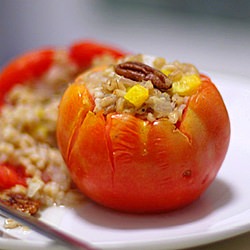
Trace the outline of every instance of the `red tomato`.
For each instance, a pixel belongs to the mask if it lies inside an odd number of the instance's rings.
[[[79,77],[66,91],[60,103],[57,127],[57,135],[59,147],[71,173],[72,178],[82,192],[98,203],[111,208],[128,212],[156,212],[167,211],[182,207],[197,199],[207,188],[214,179],[225,157],[229,143],[230,133],[230,125],[227,111],[220,94],[209,78],[202,76],[202,83],[196,93],[191,96],[184,112],[182,121],[176,126],[170,123],[168,119],[159,119],[154,122],[145,121],[128,114],[111,113],[106,116],[101,113],[94,113],[93,110],[95,105],[92,97]]]
[[[0,74],[0,104],[2,104],[4,100],[4,96],[13,86],[17,84],[21,84],[29,80],[30,82],[36,78],[40,77],[43,73],[47,71],[52,64],[53,60],[54,51],[51,49],[43,49],[41,50],[33,51],[25,54],[17,58],[12,61],[4,68]]]
[[[85,40],[73,44],[70,48],[70,58],[80,67],[85,69],[89,67],[90,66],[90,62],[98,56],[106,55],[110,55],[116,59],[124,56],[124,52],[121,51],[110,46],[98,43],[89,40]]]
[[[24,171],[23,167],[15,167],[8,165],[2,165],[4,164],[0,165],[0,190],[3,189],[7,189],[12,187],[18,184],[25,186],[26,186],[26,180]]]

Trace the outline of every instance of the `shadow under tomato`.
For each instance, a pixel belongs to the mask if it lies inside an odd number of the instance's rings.
[[[233,199],[234,195],[230,185],[223,180],[217,178],[213,183],[201,197],[190,205],[178,210],[170,212],[157,214],[132,214],[119,212],[105,208],[90,201],[76,208],[75,211],[80,218],[89,222],[89,223],[97,225],[101,227],[128,230],[134,229],[172,227],[180,225],[184,225],[190,223],[194,223],[202,219],[204,219],[212,213],[227,205]],[[221,216],[223,217],[223,212]]]

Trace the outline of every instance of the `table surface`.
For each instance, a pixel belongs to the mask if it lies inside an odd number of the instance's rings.
[[[250,248],[250,232],[247,232],[247,233],[228,239],[210,244],[193,248],[185,249],[188,250],[237,250],[235,249],[244,250],[249,250]]]

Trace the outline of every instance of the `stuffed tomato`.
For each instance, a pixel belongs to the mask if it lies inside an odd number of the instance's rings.
[[[78,77],[66,90],[60,102],[57,126],[57,138],[60,150],[67,165],[73,180],[82,192],[96,202],[110,208],[125,212],[146,213],[167,211],[180,208],[194,201],[205,191],[215,178],[222,164],[228,148],[230,137],[230,120],[224,102],[218,90],[208,77],[203,75],[191,64],[177,62],[168,63],[165,59],[143,55],[130,55],[111,65],[94,68]]]

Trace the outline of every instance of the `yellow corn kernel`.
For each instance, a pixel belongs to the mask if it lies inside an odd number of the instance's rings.
[[[172,86],[172,91],[174,94],[176,93],[182,96],[185,96],[194,94],[197,89],[201,83],[201,81],[198,75],[185,75],[178,81],[173,83]]]
[[[127,101],[131,103],[137,108],[139,108],[147,99],[149,95],[149,93],[148,89],[138,84],[130,88],[124,96],[124,97]]]
[[[162,69],[161,72],[167,76],[173,72],[167,69]]]

